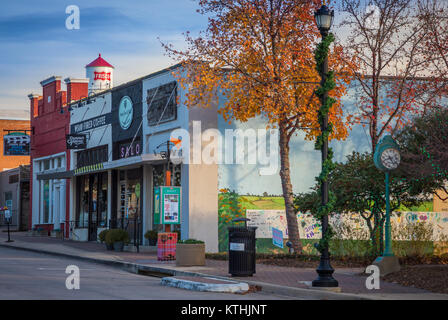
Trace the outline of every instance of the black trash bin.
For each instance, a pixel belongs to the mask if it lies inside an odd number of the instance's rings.
[[[229,273],[233,276],[252,276],[256,271],[256,245],[255,232],[258,227],[247,227],[247,222],[251,219],[243,218],[234,219],[233,222],[245,221],[245,227],[239,227],[233,226],[228,228],[229,238],[228,252],[229,254]]]

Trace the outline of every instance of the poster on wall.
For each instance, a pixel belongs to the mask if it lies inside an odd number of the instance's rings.
[[[164,194],[164,223],[179,223],[179,211],[180,195],[178,194]]]
[[[22,132],[13,132],[4,136],[4,156],[28,156],[30,153],[30,136]]]

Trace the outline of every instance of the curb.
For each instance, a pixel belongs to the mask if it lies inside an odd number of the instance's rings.
[[[201,291],[215,292],[230,293],[244,293],[248,291],[249,287],[247,283],[228,281],[233,283],[225,284],[214,284],[210,283],[198,282],[182,279],[178,279],[174,277],[164,277],[161,281],[161,285],[179,288],[188,290]],[[209,279],[217,279],[215,278],[209,277]]]
[[[76,255],[66,253],[50,251],[43,249],[28,248],[0,243],[0,247],[34,252],[77,259],[91,262],[120,268],[131,273],[164,278],[172,276],[187,276],[211,278],[228,281],[231,281],[231,278],[194,272],[174,270],[166,268],[142,265],[130,262],[120,261],[115,261]],[[252,285],[261,286],[263,292],[281,295],[298,298],[314,300],[383,300],[379,297],[372,297],[356,294],[327,292],[319,290],[282,286],[263,282],[249,281],[244,280],[246,285]]]

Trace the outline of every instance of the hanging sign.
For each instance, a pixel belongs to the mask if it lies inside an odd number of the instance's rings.
[[[28,156],[30,153],[30,136],[22,132],[13,132],[4,136],[4,156]]]
[[[85,149],[86,147],[86,135],[78,134],[68,134],[67,136],[66,134],[66,139],[67,149]]]

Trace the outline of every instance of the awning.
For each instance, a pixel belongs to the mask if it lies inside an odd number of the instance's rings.
[[[39,180],[43,180],[62,179],[67,179],[71,178],[74,174],[74,170],[69,170],[71,171],[62,171],[49,173],[37,174],[37,179]]]
[[[37,179],[40,180],[63,179],[69,179],[73,177],[93,173],[115,169],[123,167],[132,166],[142,164],[156,164],[165,163],[167,159],[163,159],[159,154],[155,155],[151,154],[145,154],[145,155],[116,160],[108,162],[100,163],[94,165],[90,165],[79,168],[73,170],[65,171],[52,172],[48,173],[37,174]]]

